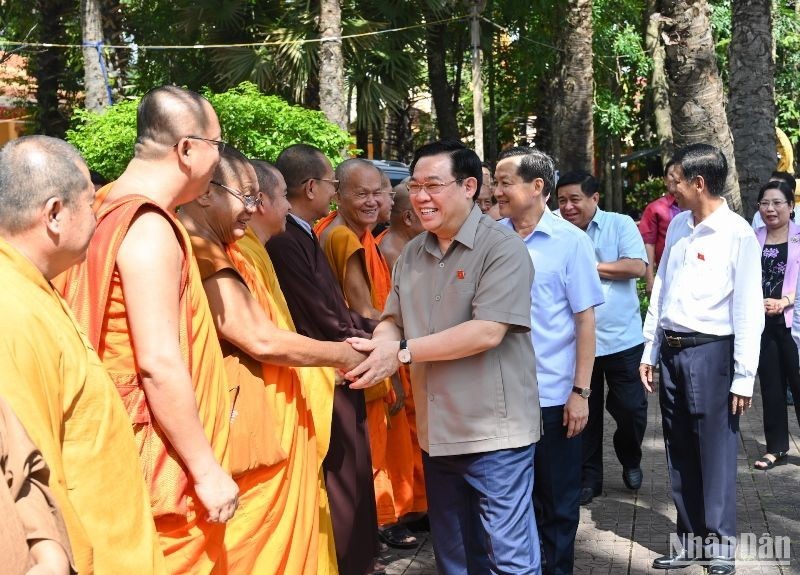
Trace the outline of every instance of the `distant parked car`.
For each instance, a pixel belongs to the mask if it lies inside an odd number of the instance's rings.
[[[409,166],[399,161],[385,160],[368,160],[379,169],[388,176],[393,187],[410,175]]]

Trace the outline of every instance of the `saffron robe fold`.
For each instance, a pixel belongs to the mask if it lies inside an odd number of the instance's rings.
[[[120,277],[116,264],[117,253],[131,223],[139,212],[149,210],[162,215],[172,226],[184,256],[180,293],[180,312],[179,339],[182,352],[192,380],[200,421],[217,461],[228,470],[228,444],[230,419],[236,390],[229,387],[224,368],[221,350],[188,236],[178,220],[144,196],[126,195],[100,208],[97,230],[90,244],[86,261],[71,270],[65,281],[65,296],[90,337],[124,402],[137,442],[142,472],[149,487],[152,511],[170,573],[225,573],[217,568],[217,562],[223,555],[224,524],[205,522],[206,511],[196,497],[185,469],[150,412],[137,369]]]
[[[329,449],[334,390],[336,378],[334,367],[293,367],[299,377],[304,396],[311,411],[314,424],[317,453],[317,482],[319,494],[319,545],[317,575],[334,575],[338,573],[330,508],[322,467],[322,463]],[[239,249],[254,269],[258,278],[270,297],[275,316],[273,320],[280,329],[296,332],[295,327],[271,260],[265,248],[251,228],[248,228],[244,237],[237,242]]]
[[[240,508],[228,525],[225,539],[229,572],[248,574],[288,573],[314,575],[318,566],[319,524],[318,454],[312,414],[296,372],[289,367],[257,362],[247,353],[223,340],[223,352],[231,379],[236,378],[240,385],[240,416],[232,424],[232,430],[242,422],[246,427],[243,434],[232,433],[233,441],[246,441],[251,449],[263,453],[270,452],[270,445],[258,445],[269,439],[284,456],[279,462],[261,461],[255,467],[235,476],[240,488]],[[205,279],[222,270],[231,270],[237,274],[270,320],[276,323],[279,317],[273,300],[257,273],[236,244],[223,246],[197,236],[191,236],[201,275]]]
[[[95,352],[64,301],[36,267],[9,243],[0,239],[0,278],[3,288],[0,298],[0,393],[19,418],[50,469],[50,490],[63,515],[72,548],[74,563],[81,575],[95,572],[121,574],[165,573],[165,566],[149,505],[147,490],[141,475],[133,434],[121,400]]]
[[[369,445],[366,430],[366,412],[363,392],[343,386],[335,386],[329,448],[323,463],[326,486],[330,503],[338,567],[340,574],[355,575],[370,573],[379,549],[376,526],[377,522]],[[329,341],[342,341],[348,337],[368,337],[377,323],[347,309],[342,292],[315,236],[304,229],[289,214],[286,232],[271,238],[267,243],[267,248],[292,316],[297,332],[315,339]]]

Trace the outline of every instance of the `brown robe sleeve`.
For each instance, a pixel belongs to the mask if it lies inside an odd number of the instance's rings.
[[[37,540],[46,539],[55,541],[63,547],[74,569],[65,525],[48,487],[49,470],[39,450],[34,446],[22,425],[7,403],[0,398],[0,465],[5,484],[0,499],[0,555],[3,562],[3,571],[13,573],[22,565],[22,573],[32,566],[28,548]]]

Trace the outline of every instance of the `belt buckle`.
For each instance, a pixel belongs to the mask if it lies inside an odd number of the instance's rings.
[[[677,348],[681,348],[682,347],[681,342],[682,338],[678,336],[674,336],[666,335],[666,340],[669,347]]]

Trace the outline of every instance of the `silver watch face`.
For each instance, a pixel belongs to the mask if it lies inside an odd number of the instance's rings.
[[[398,352],[398,359],[401,363],[406,364],[410,363],[411,361],[411,355],[409,350],[407,349],[400,349]]]

